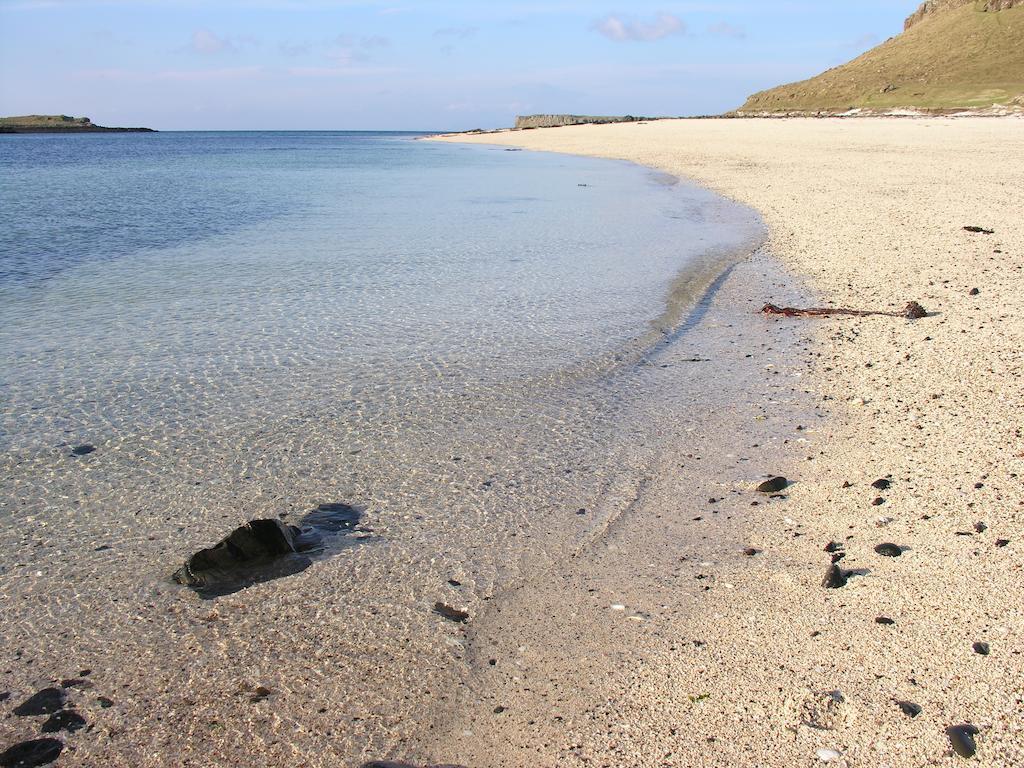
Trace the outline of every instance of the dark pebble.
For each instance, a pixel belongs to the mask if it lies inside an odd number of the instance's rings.
[[[776,476],[758,485],[756,491],[764,493],[776,493],[785,489],[789,484],[786,478],[780,476]]]
[[[1006,539],[998,539],[995,543],[995,547],[1001,548],[1005,547],[1011,542]]]
[[[114,706],[114,702],[108,698],[104,697],[98,697],[97,701],[102,708],[109,708]]]
[[[832,564],[828,569],[822,582],[822,586],[827,589],[836,589],[846,586],[848,579],[846,574],[837,564]]]
[[[872,502],[872,506],[880,506],[885,503],[885,499],[881,497],[876,497]]]
[[[872,483],[872,487],[878,490],[888,490],[892,484],[890,480],[884,478],[880,478]]]
[[[460,587],[462,583],[457,580],[453,579],[449,579],[447,583],[451,586],[454,587]]]
[[[61,687],[65,689],[70,688],[76,688],[87,689],[93,687],[93,683],[87,680],[76,678],[74,679],[66,679],[61,681]]]
[[[963,758],[972,758],[976,753],[977,749],[974,737],[979,734],[978,728],[970,724],[947,727],[946,732],[954,751]]]
[[[828,553],[834,553],[839,551],[843,549],[844,545],[842,543],[831,541],[824,547],[824,551]]]
[[[55,733],[61,731],[65,731],[72,733],[82,728],[86,725],[86,720],[78,713],[72,710],[64,710],[51,715],[43,724],[40,730],[44,733]]]
[[[746,548],[743,552],[743,554],[749,557],[755,556],[762,551],[755,548],[749,547],[751,548]]]
[[[883,543],[876,546],[873,550],[878,554],[887,557],[900,557],[904,550],[898,545],[891,543]]]
[[[968,232],[974,233],[987,234],[994,234],[994,230],[988,229],[979,226],[972,225],[968,226],[964,226],[963,229]]]
[[[0,702],[7,701],[10,697],[10,693],[8,692],[0,692]]]
[[[979,521],[974,524],[974,528],[977,533],[984,533],[989,527],[983,522]]]
[[[882,625],[893,625],[896,623],[895,620],[885,616],[880,616],[875,618],[875,623]]]
[[[270,688],[263,686],[258,686],[255,690],[250,698],[250,701],[257,703],[264,700],[272,694],[272,690]]]
[[[914,301],[910,301],[906,306],[904,310],[905,317],[908,319],[921,319],[927,317],[927,310],[922,305]]]
[[[50,715],[64,708],[66,698],[66,694],[64,690],[50,687],[41,690],[34,694],[13,710],[16,716],[29,716]]]
[[[32,768],[49,764],[56,760],[63,750],[63,743],[59,740],[52,738],[42,738],[18,743],[9,748],[0,755],[0,765],[4,768]]]
[[[980,290],[977,287],[970,289],[969,294],[971,296],[976,296],[980,294]]]
[[[470,616],[469,613],[452,607],[439,601],[434,604],[433,612],[450,621],[457,623],[467,623]]]
[[[84,444],[82,445],[74,446],[71,451],[72,455],[77,456],[84,456],[92,453],[97,450],[95,446],[90,444]]]
[[[499,705],[494,708],[493,712],[496,714],[500,714],[506,711],[506,707]]]
[[[990,655],[990,646],[988,643],[979,641],[974,643],[972,647],[975,653],[979,655],[986,656]]]
[[[903,713],[912,718],[917,717],[923,711],[921,706],[915,703],[907,701],[901,701],[897,700],[896,702]]]
[[[843,485],[841,486],[843,489],[847,489],[853,487],[853,484],[848,481],[844,481]]]

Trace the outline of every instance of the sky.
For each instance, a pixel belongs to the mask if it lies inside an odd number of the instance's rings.
[[[750,93],[813,75],[850,59],[899,32],[917,0],[668,2],[637,0],[461,1],[369,0],[0,0],[0,115],[61,114],[91,117],[97,124],[177,130],[285,129],[388,130],[460,130],[509,126],[517,114],[554,113],[655,116],[714,114],[739,106]]]

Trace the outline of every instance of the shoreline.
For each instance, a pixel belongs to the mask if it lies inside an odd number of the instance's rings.
[[[908,300],[919,300],[935,315],[915,322],[885,318],[764,319],[800,329],[816,342],[802,372],[808,393],[833,414],[815,435],[795,435],[786,448],[795,481],[779,514],[764,518],[742,511],[754,557],[706,565],[704,577],[714,587],[684,616],[662,617],[663,633],[693,640],[700,652],[650,644],[631,675],[605,688],[569,722],[546,723],[545,698],[530,700],[521,719],[510,705],[491,716],[477,766],[532,764],[728,765],[754,761],[765,765],[953,765],[957,759],[946,729],[965,724],[978,728],[976,764],[997,766],[1024,761],[1019,682],[1024,679],[1024,611],[1019,558],[1022,517],[1021,360],[1024,233],[1019,230],[1024,142],[1014,119],[814,120],[679,121],[575,127],[447,138],[628,160],[695,181],[759,211],[767,224],[771,252],[835,305],[869,309],[897,309]],[[866,572],[833,591],[822,586],[831,540],[843,544],[842,568]],[[607,636],[585,673],[615,672],[624,637]],[[575,660],[554,655],[538,662],[549,679],[571,686]],[[680,502],[667,490],[633,517],[651,520]],[[457,744],[435,745],[431,757],[459,763]],[[884,558],[873,547],[897,541],[903,556]],[[654,581],[645,596],[674,595],[676,587]],[[590,617],[575,627],[587,632],[606,619]],[[967,233],[967,224],[996,230],[993,235]],[[870,487],[875,479],[891,479],[885,492]]]

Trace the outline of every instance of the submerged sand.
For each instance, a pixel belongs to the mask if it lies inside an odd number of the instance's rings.
[[[698,181],[761,212],[770,230],[769,250],[831,306],[892,311],[918,300],[933,314],[915,322],[883,316],[781,319],[755,316],[752,309],[777,294],[776,286],[757,282],[758,261],[741,266],[748,279],[727,281],[717,301],[750,308],[751,322],[768,334],[793,325],[812,337],[804,353],[761,363],[780,366],[822,417],[809,420],[806,400],[769,397],[764,416],[790,422],[791,438],[769,450],[748,439],[747,456],[716,456],[723,483],[695,486],[691,467],[705,455],[665,455],[634,504],[589,545],[499,600],[470,630],[469,651],[475,671],[447,731],[423,742],[421,755],[471,766],[794,766],[914,766],[959,764],[946,729],[964,724],[977,728],[975,765],[1024,765],[1024,380],[1024,123],[1017,119],[921,119],[668,121],[451,137],[455,139],[630,160]],[[824,588],[830,542],[841,544],[841,568],[855,572],[843,588]],[[794,480],[781,499],[759,499],[752,485],[773,471]],[[742,436],[707,435],[709,453],[743,442]],[[874,552],[884,542],[903,548],[898,559]],[[982,226],[995,234],[969,233],[964,226]],[[747,476],[736,480],[742,457]]]

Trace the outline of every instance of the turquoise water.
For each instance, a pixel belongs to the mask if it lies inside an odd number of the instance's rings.
[[[315,765],[327,733],[291,726],[327,711],[314,701],[325,695],[336,710],[388,712],[390,725],[367,715],[326,741],[335,756],[358,754],[435,699],[392,694],[443,679],[456,638],[430,608],[442,599],[474,611],[516,579],[522,561],[561,557],[601,524],[592,511],[643,475],[661,425],[658,404],[633,408],[654,392],[631,374],[654,347],[676,340],[681,314],[715,274],[758,242],[763,230],[755,215],[704,190],[623,163],[414,140],[414,135],[373,133],[160,133],[0,136],[0,598],[6,608],[0,645],[20,649],[0,688],[18,690],[90,667],[99,693],[117,690],[119,743],[79,743],[87,764],[169,765],[189,751],[203,765],[211,733],[243,750],[252,738],[290,745]],[[327,501],[363,509],[363,537],[342,553],[294,575],[225,597],[218,614],[168,578],[187,556],[249,519],[297,515]],[[241,679],[291,693],[273,705],[281,719],[270,729],[237,713],[227,731],[210,732],[177,697],[177,690],[235,691]],[[76,457],[71,448],[85,444],[96,450]]]

